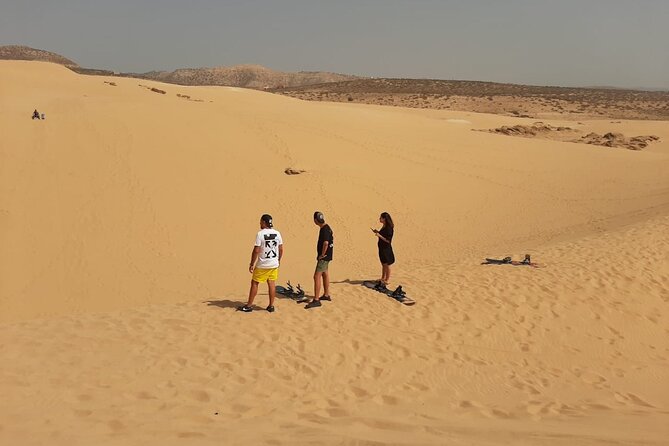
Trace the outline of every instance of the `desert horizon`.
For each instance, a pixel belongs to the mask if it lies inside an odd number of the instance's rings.
[[[349,83],[350,93],[377,93],[381,91],[388,93],[417,93],[421,95],[438,93],[433,86],[425,83],[449,83],[463,84],[460,93],[473,83],[477,88],[476,96],[488,96],[492,93],[486,90],[497,90],[509,95],[527,96],[528,91],[541,95],[543,89],[551,96],[562,90],[568,94],[581,90],[594,91],[604,96],[607,91],[613,93],[627,92],[668,93],[669,89],[655,86],[641,86],[626,87],[611,85],[566,85],[558,83],[539,83],[505,82],[481,78],[460,79],[450,78],[437,78],[428,76],[404,77],[347,73],[342,70],[328,71],[295,69],[288,71],[276,70],[258,63],[241,63],[226,65],[179,67],[172,70],[125,71],[105,68],[81,66],[76,62],[58,53],[21,45],[0,45],[0,60],[27,60],[60,64],[80,74],[137,78],[141,78],[178,85],[193,86],[227,86],[269,90],[290,95],[300,94],[302,99],[315,92],[343,93],[342,87]],[[379,89],[375,83],[385,83],[392,86]],[[411,107],[415,105],[410,102],[403,102],[403,106]],[[407,82],[416,84],[407,88]],[[379,104],[377,101],[364,103]],[[657,99],[665,99],[665,95]],[[329,87],[334,91],[328,92]]]
[[[669,256],[669,132],[662,95],[642,103],[620,95],[614,104],[591,98],[547,103],[522,90],[511,100],[463,94],[445,106],[440,97],[417,98],[390,85],[390,96],[371,91],[367,80],[355,91],[337,85],[299,87],[299,94],[219,86],[186,86],[128,77],[83,75],[52,62],[0,60],[0,358],[4,366],[0,375],[0,443],[30,445],[51,444],[538,444],[664,444],[669,433]],[[318,209],[334,231],[335,249],[330,271],[332,301],[311,310],[279,295],[275,314],[263,311],[269,297],[263,283],[251,314],[235,311],[246,302],[249,283],[248,261],[261,214],[270,213],[286,244],[277,283],[300,284],[311,297],[318,232],[311,215]],[[392,286],[401,285],[416,304],[408,307],[360,284],[380,277],[375,234],[381,212],[390,212],[395,222]],[[527,253],[539,267],[481,264],[486,258],[522,260]],[[35,108],[45,119],[30,119]]]

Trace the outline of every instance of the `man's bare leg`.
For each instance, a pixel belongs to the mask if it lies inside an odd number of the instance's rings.
[[[269,306],[273,307],[276,295],[276,282],[272,280],[268,280],[267,283],[268,283],[269,299]]]
[[[321,282],[322,272],[314,271],[314,296],[312,300],[305,307],[305,309],[313,308],[321,306],[320,298]]]
[[[315,272],[314,275],[314,300],[319,300],[320,298],[321,280],[321,276],[324,274],[320,272]]]
[[[324,294],[326,296],[330,296],[329,291],[329,283],[330,285],[329,278],[329,271],[326,271],[322,273],[323,280]]]
[[[250,288],[249,293],[248,301],[246,305],[247,307],[251,307],[256,296],[258,291],[258,282],[256,282],[252,280]]]

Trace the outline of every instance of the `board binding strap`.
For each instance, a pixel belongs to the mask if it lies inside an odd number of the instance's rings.
[[[281,295],[281,296],[295,300],[299,303],[303,302],[305,298],[306,300],[305,291],[301,287],[299,283],[294,289],[289,280],[286,286],[277,286],[276,289],[277,294]]]

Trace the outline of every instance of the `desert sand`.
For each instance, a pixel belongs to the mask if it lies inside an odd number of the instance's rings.
[[[666,444],[669,431],[669,122],[547,119],[546,123],[601,134],[656,135],[661,139],[639,151],[541,139],[517,138],[472,130],[531,124],[537,120],[453,111],[305,101],[258,91],[220,87],[183,87],[136,79],[83,76],[49,63],[0,60],[0,444],[32,445],[311,444],[481,445]],[[238,313],[235,307],[245,301],[250,277],[246,268],[261,213],[271,213],[287,244],[279,281],[299,282],[311,291],[317,229],[310,217],[315,209],[323,211],[335,234],[335,259],[331,267],[333,301],[311,311],[286,299],[277,301],[277,312]],[[408,308],[358,284],[380,275],[372,227],[383,210],[391,213],[396,223],[393,285],[401,284],[418,303]],[[543,268],[480,265],[483,258],[528,254]],[[29,119],[34,107],[47,116],[43,122]],[[264,288],[256,303],[267,305]],[[287,167],[304,173],[286,176]]]

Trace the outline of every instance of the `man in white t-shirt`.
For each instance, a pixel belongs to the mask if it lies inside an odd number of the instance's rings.
[[[283,255],[283,243],[281,235],[277,230],[273,229],[272,217],[267,214],[263,214],[260,220],[260,230],[257,234],[249,266],[249,272],[252,273],[252,277],[248,300],[247,304],[238,308],[239,311],[248,312],[254,311],[252,305],[258,291],[259,283],[267,282],[269,294],[269,306],[265,309],[269,312],[275,312],[274,303],[276,292],[276,283],[280,262]]]

